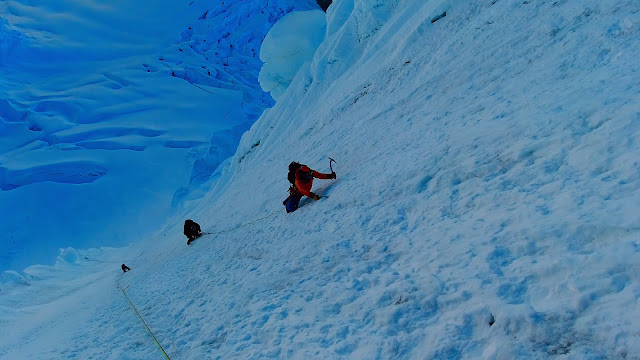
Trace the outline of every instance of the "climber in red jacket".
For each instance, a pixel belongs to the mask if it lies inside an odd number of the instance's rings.
[[[289,166],[289,171],[288,178],[292,185],[289,190],[290,196],[282,203],[285,205],[287,213],[295,211],[298,207],[299,202],[304,195],[316,201],[320,199],[320,196],[311,192],[314,178],[323,179],[336,179],[336,173],[334,172],[329,174],[321,173],[311,169],[307,166],[293,161]]]

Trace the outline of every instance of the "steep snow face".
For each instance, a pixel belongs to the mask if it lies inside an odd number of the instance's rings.
[[[150,359],[162,356],[115,284],[124,288],[170,356],[181,359],[226,358],[454,359],[463,358],[518,359],[563,355],[567,358],[637,358],[640,281],[638,227],[640,216],[640,64],[635,57],[640,49],[640,6],[637,1],[402,1],[346,0],[333,3],[327,13],[327,36],[310,64],[302,67],[285,94],[244,134],[236,154],[217,171],[219,178],[202,201],[187,202],[189,212],[169,223],[146,244],[120,251],[79,252],[79,261],[52,269],[31,268],[2,291],[3,327],[16,330],[0,340],[0,356],[11,358],[123,358]],[[314,191],[330,197],[317,202],[304,201],[300,210],[284,214],[287,163],[295,159],[326,173],[329,155],[336,159],[337,181],[316,180]],[[198,221],[209,234],[187,247],[180,228],[184,216]],[[120,259],[133,269],[120,278]],[[119,344],[114,350],[95,345]],[[56,285],[66,290],[48,294]]]
[[[324,358],[520,358],[564,354],[574,358],[631,356],[640,352],[633,335],[640,328],[629,319],[640,315],[637,259],[640,188],[640,102],[640,64],[634,58],[640,48],[640,8],[637,2],[505,2],[336,1],[327,13],[328,34],[306,74],[299,74],[283,98],[246,133],[229,170],[230,181],[218,183],[227,189],[189,215],[203,220],[208,229],[230,229],[279,210],[280,215],[236,231],[214,236],[195,253],[184,253],[201,273],[199,288],[235,296],[210,296],[196,289],[195,295],[217,314],[201,321],[221,326],[205,329],[193,339],[225,337],[216,353],[224,356]],[[317,191],[330,197],[285,216],[281,203],[286,196],[286,165],[294,159],[322,171],[328,171],[327,155],[337,159],[337,182],[316,181]],[[139,287],[140,295],[152,290],[147,282]],[[212,264],[201,252],[216,256]]]
[[[148,8],[132,2],[74,1],[68,2],[19,0],[0,2],[0,230],[4,238],[0,245],[0,270],[19,269],[34,263],[52,264],[59,247],[69,246],[82,248],[105,245],[116,246],[138,241],[149,231],[158,227],[183,200],[196,197],[197,185],[208,180],[217,166],[234,153],[241,135],[273,101],[258,85],[257,77],[261,62],[258,56],[260,44],[271,25],[291,10],[317,8],[313,1],[279,0],[266,5],[257,2],[225,1],[209,2],[161,1]]]

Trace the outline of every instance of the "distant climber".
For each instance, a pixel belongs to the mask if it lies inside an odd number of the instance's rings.
[[[289,189],[290,196],[282,203],[286,208],[287,214],[296,210],[303,195],[309,197],[315,201],[319,200],[322,197],[310,191],[313,184],[313,178],[324,179],[336,179],[336,173],[332,171],[330,174],[321,173],[309,168],[308,166],[295,162],[291,162],[289,165],[288,181],[292,184]]]
[[[202,235],[201,229],[199,224],[190,219],[186,219],[184,225],[184,235],[188,237],[187,245],[188,245],[193,241]]]
[[[122,264],[121,267],[123,271],[123,272],[127,273],[125,272],[132,270],[129,267],[124,264]]]

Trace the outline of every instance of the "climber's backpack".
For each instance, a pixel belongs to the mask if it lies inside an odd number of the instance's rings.
[[[303,165],[294,161],[289,164],[289,170],[287,178],[291,184],[295,184],[296,177],[295,175],[297,170],[303,166]]]

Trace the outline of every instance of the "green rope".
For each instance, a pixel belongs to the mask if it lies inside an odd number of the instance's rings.
[[[142,322],[143,323],[157,345],[163,353],[166,358],[166,359],[170,360],[170,358],[165,351],[145,321],[140,314],[137,309],[128,296],[124,290],[124,289],[120,288],[123,294]]]
[[[125,273],[122,273],[120,278],[117,282],[119,288],[129,303],[131,307],[135,312],[142,322],[151,336],[166,358],[166,359],[170,360],[170,358],[165,351],[141,315],[125,291],[129,286],[128,286],[123,289],[120,285],[120,281]],[[278,210],[267,215],[249,222],[233,228],[220,231],[203,233],[205,235],[219,234],[234,231],[252,224],[265,219],[272,217],[278,214],[282,210]],[[108,261],[101,261],[87,258],[87,260],[102,262],[110,262]],[[136,259],[143,255],[144,251],[142,253],[133,259]]]
[[[88,261],[91,261],[99,263],[123,263],[123,261],[122,260],[118,261],[104,260],[100,260],[89,258],[91,257],[84,256],[84,259]],[[129,262],[130,262],[139,258],[146,252],[144,251],[142,251],[139,255],[133,258],[126,260],[124,260],[124,263]]]
[[[265,216],[254,220],[250,222],[241,225],[234,228],[219,231],[215,232],[208,232],[202,234],[204,235],[211,235],[224,233],[234,231],[252,224],[257,222],[274,216],[280,213],[281,211],[282,210],[278,210]]]

